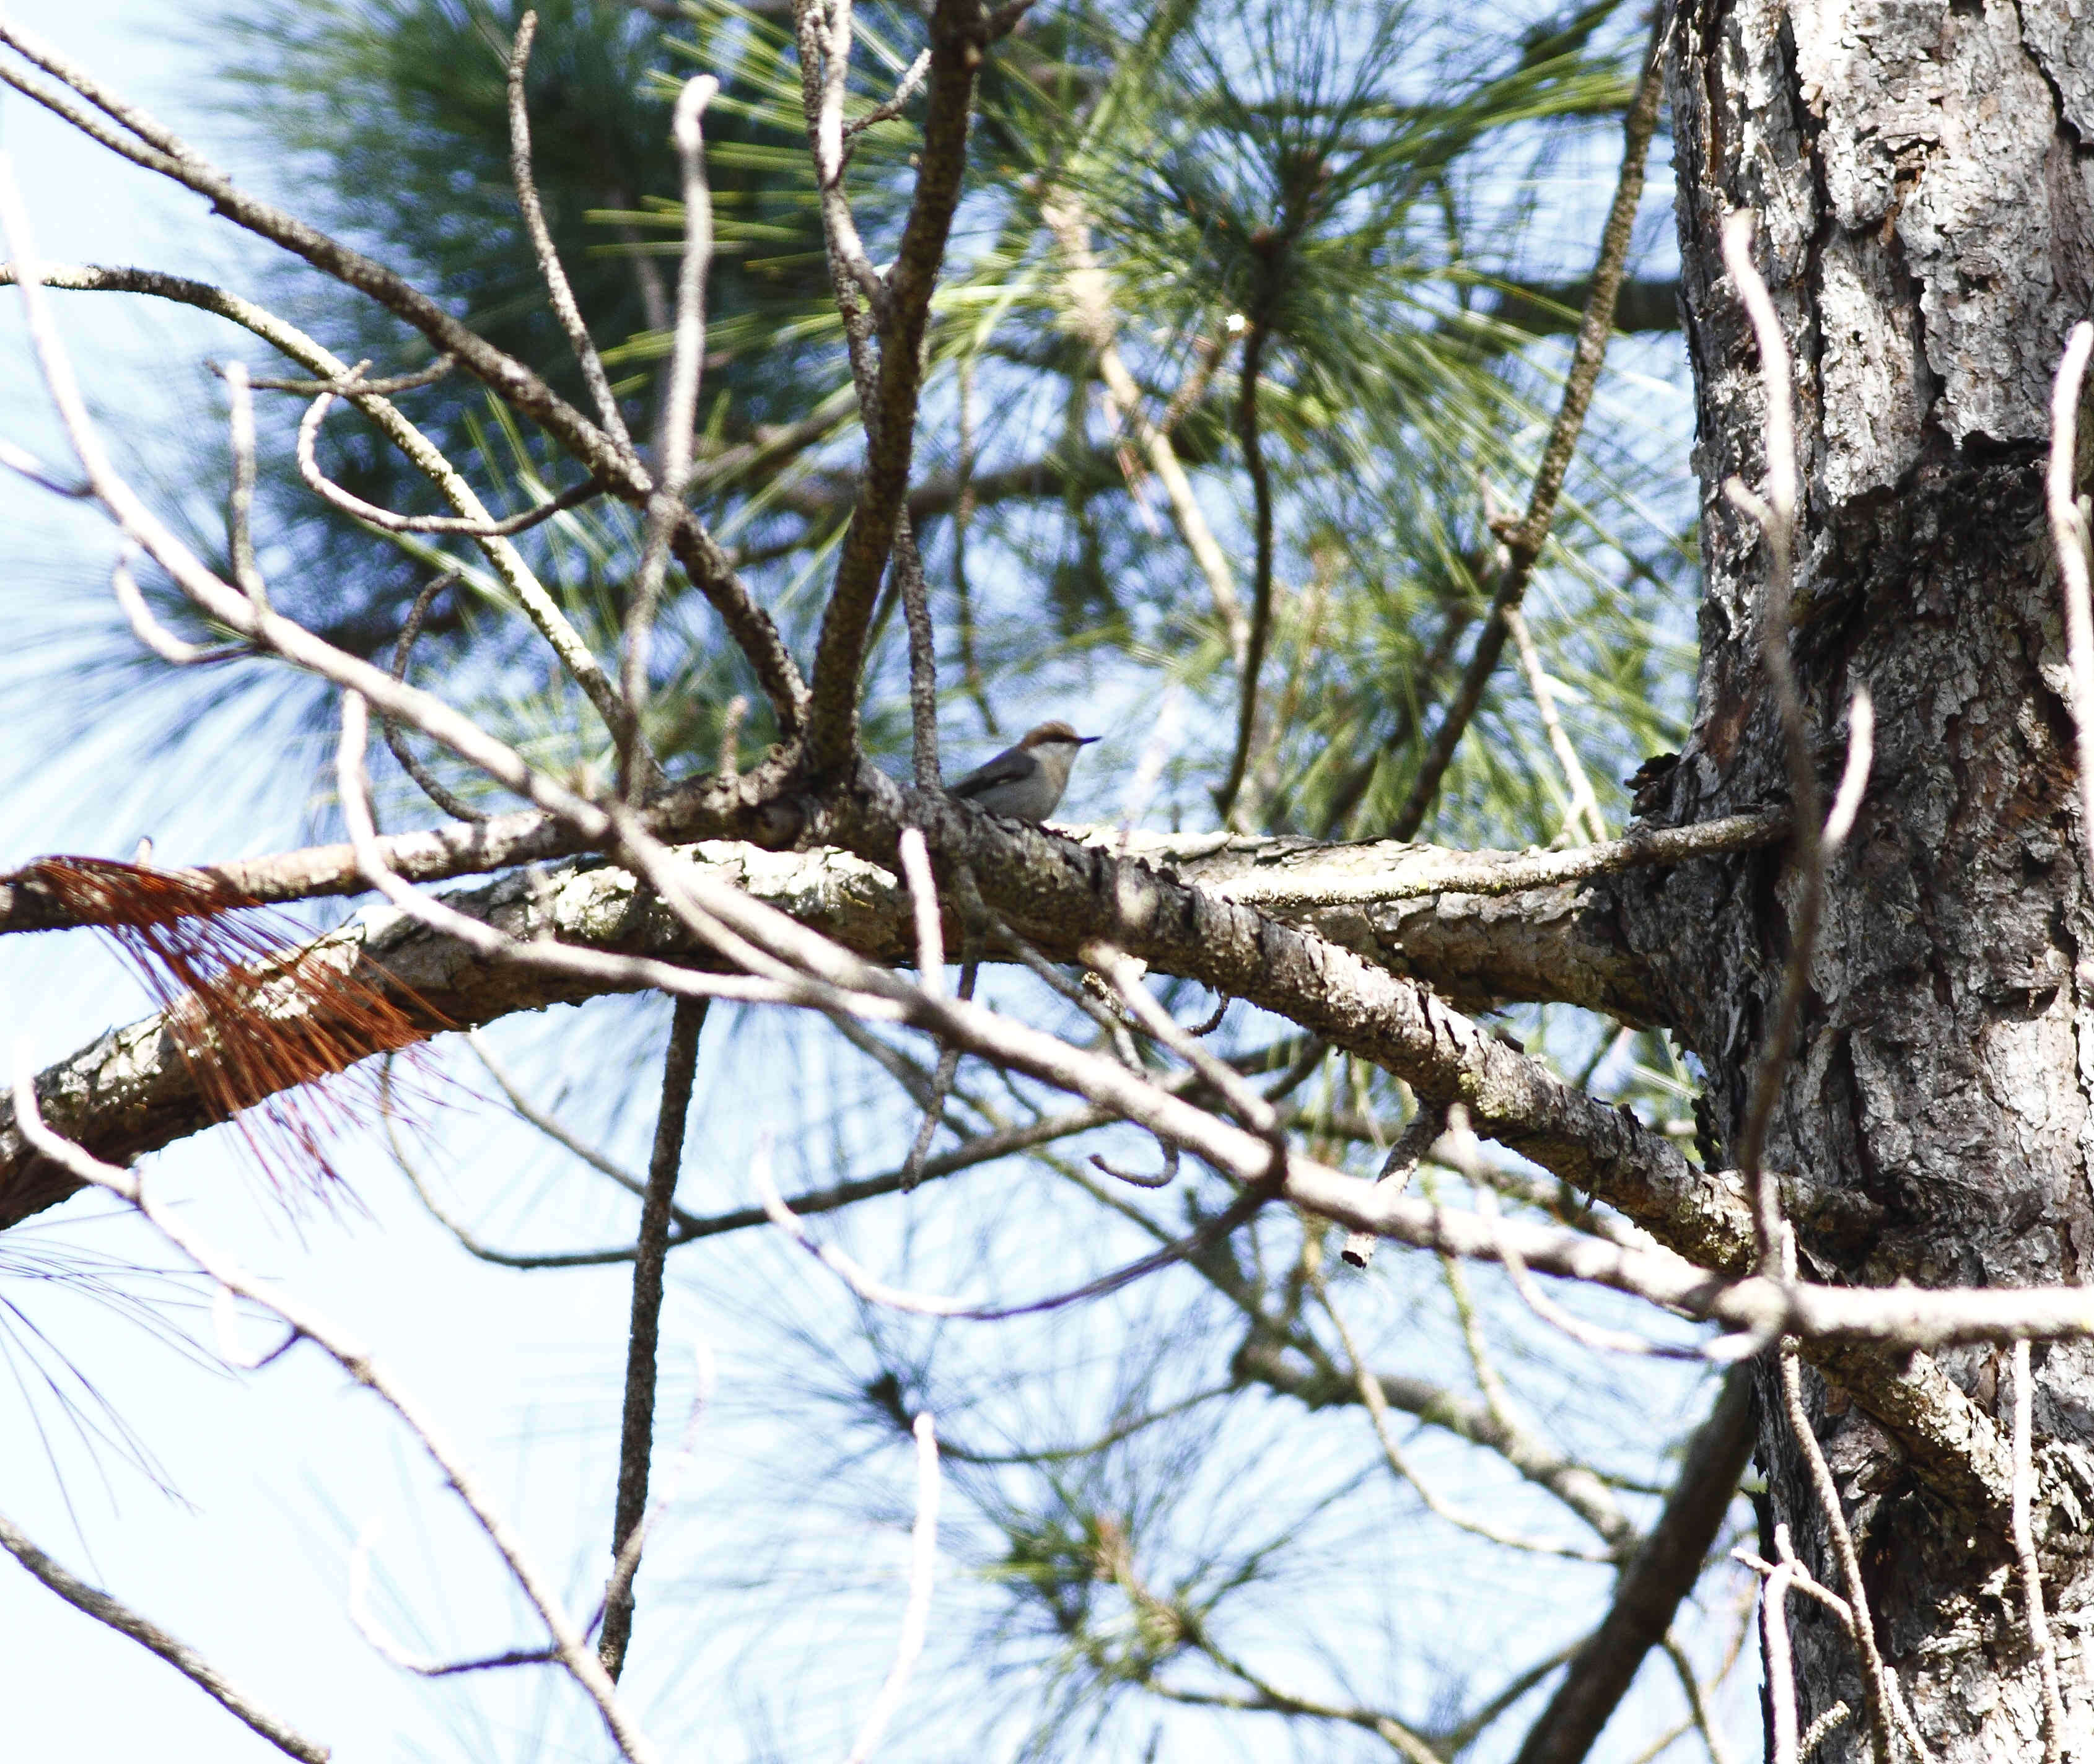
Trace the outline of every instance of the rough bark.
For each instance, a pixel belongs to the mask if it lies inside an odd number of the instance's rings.
[[[1842,0],[1700,0],[1678,17],[1671,70],[1687,336],[1697,388],[1706,566],[1698,717],[1657,817],[1695,821],[1786,800],[1779,735],[1756,656],[1766,550],[1720,488],[1731,474],[1759,484],[1762,404],[1756,346],[1722,267],[1718,234],[1726,213],[1749,206],[1761,216],[1757,254],[1793,349],[1803,483],[1797,555],[1796,660],[1827,779],[1839,764],[1851,694],[1866,683],[1877,707],[1875,778],[1846,857],[1833,868],[1802,1030],[1772,1126],[1768,1164],[1843,1202],[1802,1228],[1804,1256],[1820,1277],[1879,1285],[2080,1281],[2094,1239],[2088,1164],[2094,1054],[2089,882],[2075,808],[2055,579],[2043,529],[2040,479],[2050,375],[2094,284],[2094,178],[2083,138],[2094,124],[2094,32],[2059,0],[1921,0],[1892,7]],[[1931,1465],[1908,1458],[1836,1383],[1813,1399],[1865,1567],[1881,1646],[1943,1760],[2042,1756],[2041,1692],[2013,1584],[2006,1532],[1957,1517]],[[1734,1137],[1780,978],[1792,886],[1777,855],[1758,853],[1623,879],[1621,918],[1653,972],[1658,1010],[1705,1062],[1714,1123]],[[2083,1512],[2094,1423],[2094,1354],[2077,1345],[2039,1350],[2035,1420],[2046,1473],[2039,1532],[2071,1719],[2083,1733],[2090,1697],[2079,1640],[2094,1618],[2094,1558]],[[1765,1402],[1760,1449],[1774,1500],[1813,1573],[1838,1582],[1801,1454]],[[1792,1607],[1803,1721],[1861,1692],[1852,1648],[1807,1601]],[[2004,1353],[1953,1350],[1940,1366],[1983,1411],[2005,1417]],[[1865,1723],[1834,1735],[1819,1757],[1865,1757]]]

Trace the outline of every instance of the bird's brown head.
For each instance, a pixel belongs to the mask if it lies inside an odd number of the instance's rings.
[[[1067,722],[1057,720],[1045,722],[1027,731],[1019,743],[1021,748],[1028,749],[1047,744],[1065,743],[1076,745],[1089,744],[1101,738],[1080,736]]]

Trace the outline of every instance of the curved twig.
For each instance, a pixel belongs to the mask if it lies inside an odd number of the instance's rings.
[[[488,818],[486,813],[459,797],[433,775],[414,755],[397,720],[381,711],[379,718],[382,736],[396,761],[426,796],[456,820],[470,823],[484,823]],[[392,665],[393,678],[404,682],[411,652],[432,602],[445,587],[456,580],[459,570],[454,563],[449,566],[418,593],[397,644]]]
[[[519,205],[553,310],[570,344],[603,426],[613,444],[630,457],[632,444],[602,362],[579,309],[544,215],[533,174],[525,77],[538,24],[536,11],[526,11],[519,23],[506,69],[506,95],[510,143],[510,173]]]
[[[506,538],[529,529],[603,493],[602,486],[593,479],[568,488],[549,502],[504,519],[400,514],[367,502],[328,479],[318,465],[315,448],[319,426],[338,394],[331,387],[319,392],[300,423],[296,456],[302,479],[314,492],[338,510],[389,532],[455,535],[484,540]],[[342,378],[352,393],[358,388],[361,364]]]

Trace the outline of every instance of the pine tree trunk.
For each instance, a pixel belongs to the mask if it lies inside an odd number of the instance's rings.
[[[1843,758],[1851,696],[1866,684],[1877,710],[1874,780],[1848,852],[1834,867],[1801,1035],[1774,1122],[1768,1164],[1823,1194],[1799,1226],[1808,1274],[1859,1283],[1998,1284],[2082,1280],[2094,1249],[2088,1159],[2094,1059],[2094,921],[2077,813],[2058,594],[2041,501],[2050,381],[2069,326],[2088,312],[2094,252],[2094,21],[2078,22],[2061,0],[1925,0],[1894,5],[1709,0],[1677,18],[1670,59],[1687,332],[1697,389],[1706,570],[1697,717],[1686,752],[1651,798],[1655,820],[1683,822],[1788,799],[1776,714],[1756,655],[1767,557],[1756,529],[1723,497],[1727,477],[1762,482],[1758,351],[1721,262],[1719,228],[1740,206],[1760,215],[1756,251],[1793,349],[1804,499],[1797,554],[1795,656],[1828,791]],[[1836,1385],[1809,1378],[1809,1401],[1855,1530],[1880,1642],[1939,1757],[2040,1758],[2042,1701],[2003,1512],[1961,1508]],[[1670,1016],[1705,1065],[1714,1132],[1734,1144],[1784,957],[1793,889],[1776,856],[1694,865],[1628,891],[1631,933],[1671,990]],[[2090,1698],[2079,1614],[2094,1623],[2094,1346],[2036,1350],[2041,1554],[2079,1755]],[[1820,1580],[1840,1586],[1806,1472],[1775,1401],[1762,1401],[1760,1438],[1773,1510]],[[1821,1607],[1792,1604],[1803,1723],[1841,1698],[1862,1707],[1853,1648]],[[2009,1356],[1988,1349],[1944,1355],[1950,1376],[2007,1431]],[[1816,1755],[1866,1757],[1867,1724],[1855,1721]]]

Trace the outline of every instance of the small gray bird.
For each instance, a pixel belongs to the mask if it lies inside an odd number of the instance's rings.
[[[1080,736],[1065,722],[1053,720],[1032,729],[1014,745],[945,787],[950,796],[974,804],[992,813],[1035,822],[1045,821],[1061,801],[1075,760],[1081,747],[1101,738]]]

